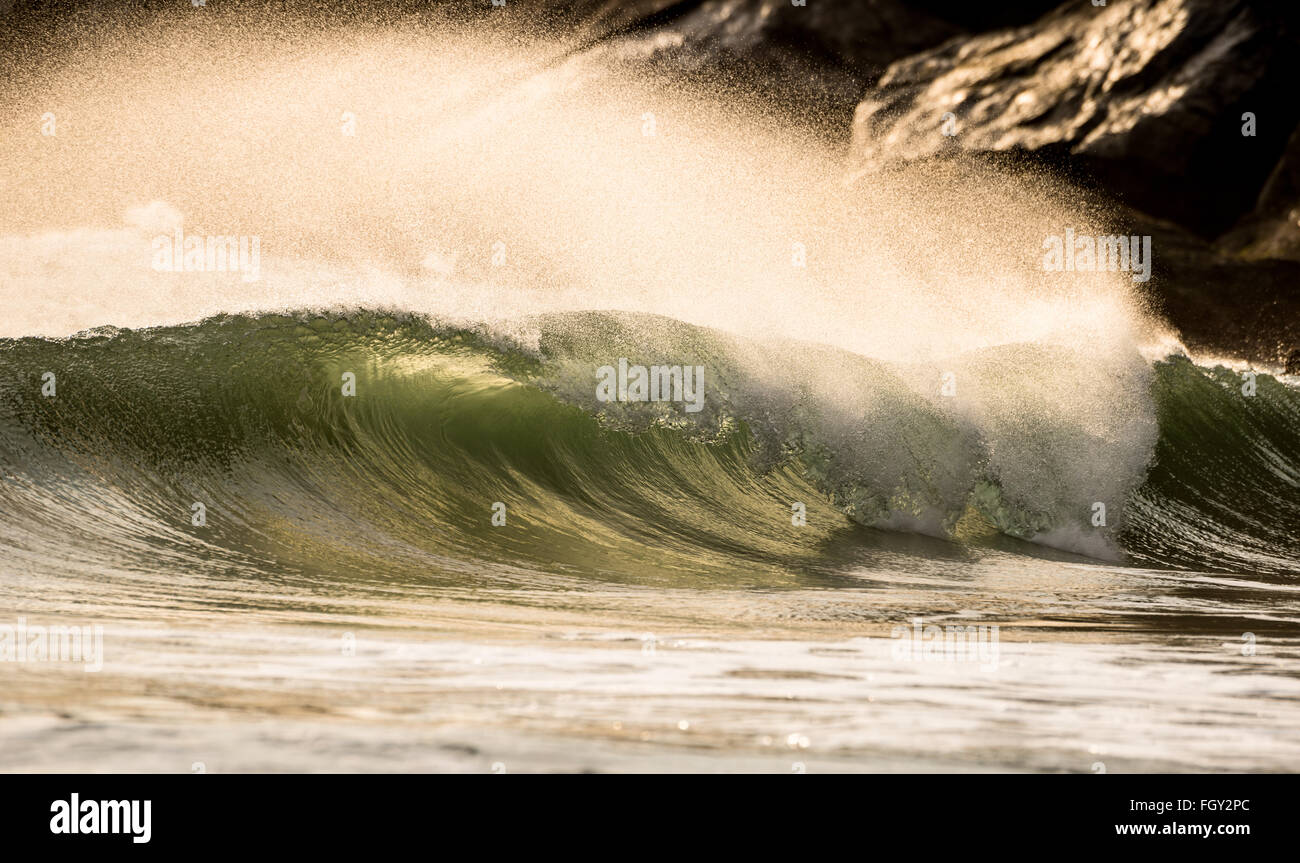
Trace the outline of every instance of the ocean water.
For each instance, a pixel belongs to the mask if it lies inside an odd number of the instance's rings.
[[[1292,771],[1300,765],[1300,386],[1273,370],[1188,354],[1149,307],[1148,287],[1124,272],[1051,272],[1041,265],[1046,237],[1107,232],[1120,216],[1088,210],[1047,177],[952,164],[856,178],[813,132],[574,60],[553,63],[554,48],[409,27],[317,33],[266,21],[218,37],[166,24],[77,43],[52,62],[19,56],[3,114],[6,211],[0,232],[0,770],[200,772],[260,770],[641,771]],[[620,365],[698,369],[677,399],[626,402],[600,385]],[[242,237],[245,257],[223,271],[185,253],[184,237]],[[77,630],[77,656],[45,657],[51,626]]]

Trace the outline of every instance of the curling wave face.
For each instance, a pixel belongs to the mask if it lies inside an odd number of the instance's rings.
[[[1297,567],[1296,391],[1264,375],[1250,400],[1231,371],[1201,369],[1173,353],[1129,272],[1054,272],[1043,265],[1044,244],[1067,233],[1110,235],[1110,221],[1046,178],[948,162],[846,181],[839,151],[808,130],[578,59],[545,40],[399,25],[338,32],[277,18],[244,19],[223,39],[162,17],[67,43],[57,64],[34,49],[13,56],[0,137],[6,212],[0,216],[3,391],[4,546],[28,566],[223,564],[266,572],[318,567],[376,577],[403,570],[503,578],[554,567],[616,578],[786,578],[792,568],[822,565],[852,524],[982,544],[1008,537],[1098,558],[1273,572]],[[702,369],[701,408],[598,400],[599,373],[624,361]],[[191,266],[186,237],[204,244],[230,237],[238,267]],[[212,516],[194,532],[188,513],[201,502]],[[494,503],[506,505],[507,529],[491,525]],[[92,92],[71,69],[98,69]],[[807,526],[791,524],[794,503],[807,506]],[[355,375],[356,396],[342,394],[342,373]],[[58,395],[42,394],[44,373],[52,373]]]
[[[932,369],[878,362],[832,348],[750,340],[677,322],[611,313],[549,315],[523,322],[524,342],[409,315],[349,314],[231,316],[187,326],[85,333],[73,339],[23,339],[0,342],[1,544],[9,561],[38,569],[236,568],[269,577],[324,570],[368,579],[489,580],[511,585],[549,572],[650,584],[780,584],[799,571],[833,566],[856,521],[869,527],[921,532],[975,545],[1023,538],[1087,555],[1232,572],[1299,573],[1300,391],[1262,375],[1256,398],[1242,397],[1239,374],[1173,357],[1150,365],[1139,359],[1095,399],[1148,390],[1159,428],[1121,429],[1138,446],[1123,451],[1114,428],[1100,430],[1072,412],[1052,412],[1045,397],[1025,401],[1011,417],[982,409],[979,389],[1010,373],[1040,377],[1048,394],[1053,370],[1078,358],[1038,347],[986,349],[966,359],[957,396],[942,395]],[[702,411],[687,412],[681,403],[598,401],[599,367],[621,356],[636,364],[677,356],[704,368]],[[794,503],[806,506],[806,526],[791,522]],[[1106,525],[1095,525],[1095,502],[1106,502]],[[205,524],[193,525],[194,503],[203,504]],[[53,372],[54,396],[42,391],[45,372]],[[493,524],[494,504],[503,504],[504,524]]]

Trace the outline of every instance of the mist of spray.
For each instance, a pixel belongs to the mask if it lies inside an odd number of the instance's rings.
[[[850,179],[837,146],[739,106],[686,95],[577,55],[564,60],[554,43],[414,27],[293,31],[265,22],[219,31],[170,25],[113,35],[113,51],[91,41],[28,73],[5,95],[0,144],[6,211],[0,215],[0,295],[7,309],[0,336],[63,335],[102,325],[133,327],[190,321],[221,312],[338,307],[394,308],[498,327],[527,340],[526,316],[542,312],[601,309],[645,312],[756,338],[781,337],[830,345],[887,363],[919,393],[937,400],[945,373],[958,383],[952,406],[988,437],[990,458],[1023,500],[1073,489],[1080,500],[1118,499],[1142,474],[1155,435],[1139,349],[1159,331],[1141,308],[1128,273],[1048,273],[1042,266],[1044,238],[1072,228],[1081,235],[1109,233],[1094,218],[1061,203],[1069,194],[1036,175],[1006,175],[954,161]],[[234,273],[158,272],[152,242],[179,229],[187,235],[256,236],[262,253],[256,281]],[[851,406],[871,384],[826,367],[819,388]],[[764,356],[762,373],[779,378],[783,366]],[[1044,438],[1038,430],[1065,426],[1078,433]],[[54,116],[56,134],[40,134],[45,114]]]

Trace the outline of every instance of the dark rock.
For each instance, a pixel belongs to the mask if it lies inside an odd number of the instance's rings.
[[[1066,0],[1001,0],[995,3],[975,3],[970,0],[910,0],[909,7],[921,10],[953,23],[971,32],[980,32],[1025,24],[1062,5]]]
[[[1247,260],[1227,254],[1219,247],[1171,223],[1113,204],[1096,204],[1096,208],[1110,211],[1112,219],[1130,233],[1153,236],[1154,279],[1148,284],[1147,297],[1153,308],[1175,328],[1185,346],[1195,354],[1233,357],[1259,363],[1285,366],[1300,350],[1300,260]]]
[[[1167,260],[1160,295],[1165,315],[1180,331],[1184,342],[1190,349],[1210,353],[1230,355],[1257,362],[1290,365],[1300,352],[1300,262],[1280,260],[1236,262],[1210,256]]]
[[[585,45],[602,58],[673,77],[756,96],[798,115],[819,118],[844,129],[865,86],[893,60],[939,43],[961,32],[962,28],[900,0],[843,0],[833,3],[810,1],[806,6],[795,6],[788,0],[707,0],[673,4],[650,18],[626,24],[601,37],[599,45]]]
[[[1292,134],[1285,152],[1266,182],[1254,211],[1245,218],[1239,226],[1223,238],[1222,246],[1247,259],[1276,258],[1300,260],[1300,128]]]
[[[702,0],[602,0],[573,0],[566,2],[554,0],[517,4],[509,11],[532,17],[524,24],[544,27],[558,40],[580,46],[623,34],[647,30],[667,23],[700,5]]]
[[[992,153],[1021,152],[1096,180],[1128,204],[1210,236],[1218,235],[1253,208],[1259,191],[1300,118],[1300,104],[1293,87],[1300,78],[1300,5],[1242,0],[1113,0],[1105,7],[1073,2],[1027,26],[955,40],[894,63],[856,109],[853,152],[866,169],[959,151]],[[1255,114],[1257,136],[1242,135],[1242,114]],[[945,113],[955,116],[956,135],[942,135]]]

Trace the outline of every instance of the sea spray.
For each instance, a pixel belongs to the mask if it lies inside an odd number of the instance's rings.
[[[74,74],[76,55],[42,71],[44,93],[96,134],[62,136],[57,149],[22,129],[28,113],[0,114],[0,156],[18,171],[63,177],[57,188],[14,187],[0,223],[0,292],[8,310],[0,335],[61,335],[104,325],[133,328],[190,322],[218,314],[358,308],[420,314],[487,332],[519,333],[529,320],[556,314],[545,339],[578,349],[553,353],[540,385],[609,422],[703,429],[716,442],[746,427],[760,462],[795,464],[844,512],[865,524],[950,536],[972,507],[1003,533],[1035,539],[1064,524],[1084,526],[1093,552],[1123,529],[1126,495],[1141,483],[1157,437],[1146,362],[1138,351],[1154,330],[1128,273],[1042,270],[1042,238],[1066,227],[1094,236],[1111,235],[1103,214],[1083,210],[1042,176],[1009,174],[958,162],[904,168],[887,176],[850,179],[836,146],[738,104],[728,106],[624,75],[592,58],[557,63],[554,46],[469,33],[398,26],[336,38],[327,27],[298,32],[287,51],[284,20],[251,20],[228,40],[165,25],[149,36],[125,34],[92,95]],[[708,390],[703,401],[597,402],[593,375],[622,358],[707,369]],[[150,267],[152,242],[164,225],[220,226],[222,237],[259,237],[257,280],[242,269]],[[678,325],[741,338],[717,365],[690,344],[669,349]],[[302,366],[286,406],[266,405],[273,415],[313,401],[314,369]],[[1097,501],[1114,515],[1103,529],[1087,521]],[[185,92],[203,92],[205,99],[176,103]]]

